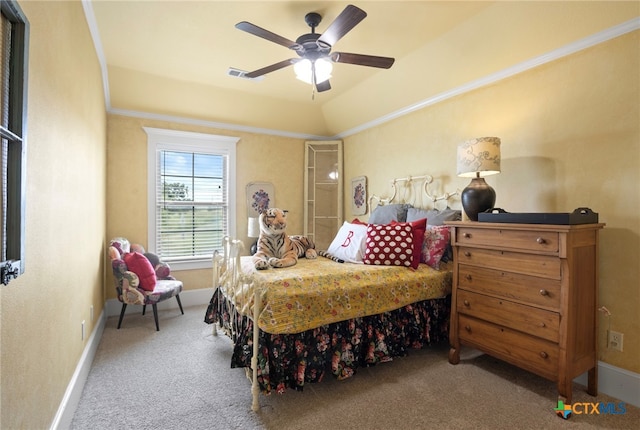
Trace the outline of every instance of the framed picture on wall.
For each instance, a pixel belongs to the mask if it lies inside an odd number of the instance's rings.
[[[357,215],[364,215],[367,210],[367,189],[366,191],[367,180],[366,176],[360,176],[352,179],[351,194],[352,210],[352,214]]]
[[[275,190],[273,184],[266,182],[251,182],[246,186],[247,202],[247,216],[250,218],[257,218],[263,210],[271,207],[275,207]]]

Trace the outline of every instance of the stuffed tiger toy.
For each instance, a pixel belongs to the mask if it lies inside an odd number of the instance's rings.
[[[305,236],[288,236],[285,231],[286,227],[286,214],[283,210],[275,208],[268,208],[261,213],[259,217],[260,233],[257,244],[257,250],[253,257],[253,261],[255,268],[259,270],[268,269],[269,267],[280,268],[294,266],[297,262],[299,257],[305,257],[309,259],[314,259],[318,256],[315,250],[315,245],[311,239]]]

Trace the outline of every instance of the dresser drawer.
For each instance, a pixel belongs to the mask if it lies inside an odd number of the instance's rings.
[[[508,230],[498,229],[487,229],[468,227],[459,227],[457,232],[456,239],[456,244],[464,246],[488,246],[494,248],[519,250],[527,252],[541,252],[558,253],[559,249],[559,233],[551,231]]]
[[[561,262],[558,257],[541,255],[518,253],[520,252],[502,251],[478,248],[460,247],[457,250],[458,264],[466,264],[495,269],[504,271],[561,280]]]
[[[520,304],[511,301],[483,295],[463,290],[457,290],[457,312],[505,326],[515,330],[519,331],[554,342],[558,342],[559,338],[558,332],[559,328],[559,314],[554,312]]]
[[[558,377],[558,368],[559,348],[557,344],[519,332],[510,329],[496,324],[479,320],[462,314],[458,314],[458,330],[460,340],[469,345],[477,348],[499,358],[544,377],[553,380]]]
[[[558,311],[560,307],[560,280],[531,276],[463,264],[458,264],[457,286],[466,290],[477,292],[536,306]]]

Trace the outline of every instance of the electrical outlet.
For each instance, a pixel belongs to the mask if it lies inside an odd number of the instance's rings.
[[[608,347],[611,349],[616,350],[622,352],[623,350],[623,333],[618,332],[614,331],[609,331],[608,336]]]
[[[83,320],[81,324],[81,340],[84,340],[85,334],[85,320]]]

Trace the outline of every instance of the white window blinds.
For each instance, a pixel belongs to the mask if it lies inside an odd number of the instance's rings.
[[[228,208],[226,182],[227,173],[226,169],[227,157],[223,155],[207,154],[190,152],[158,151],[157,156],[158,161],[156,185],[156,252],[166,260],[185,259],[211,259],[214,250],[221,249],[222,239],[227,234]]]
[[[222,249],[223,236],[235,236],[235,207],[234,200],[235,181],[233,175],[235,168],[235,142],[239,139],[212,135],[145,128],[149,138],[149,213],[149,250],[159,255],[162,259],[171,263],[172,268],[181,263],[210,262],[214,251]]]

